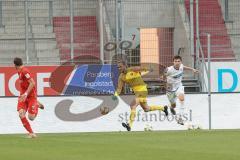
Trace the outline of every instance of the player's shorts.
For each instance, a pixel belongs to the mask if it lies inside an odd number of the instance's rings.
[[[181,94],[184,94],[184,86],[180,86],[176,91],[167,91],[167,94],[166,92],[169,101],[171,104],[175,104],[178,96]]]
[[[147,86],[146,85],[142,85],[142,86],[133,87],[135,88],[133,89],[137,100],[141,103],[147,103],[147,97],[148,93]]]
[[[27,112],[31,114],[37,115],[39,106],[38,105],[37,98],[35,97],[28,97],[24,102],[20,102],[18,99],[17,111],[20,111],[18,110],[23,109]]]

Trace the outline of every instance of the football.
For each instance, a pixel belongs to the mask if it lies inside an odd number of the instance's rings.
[[[109,113],[109,107],[100,107],[100,113],[103,115],[105,115]]]
[[[146,124],[144,128],[144,131],[153,131],[153,127],[151,125],[147,124]]]
[[[187,127],[188,130],[199,130],[203,128],[198,124],[188,124]]]

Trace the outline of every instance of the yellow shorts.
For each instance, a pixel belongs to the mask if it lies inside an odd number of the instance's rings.
[[[135,92],[136,100],[137,98],[139,102],[142,103],[146,103],[147,101],[147,97],[148,93],[147,86],[145,85],[141,86],[137,86],[133,88],[134,94]]]

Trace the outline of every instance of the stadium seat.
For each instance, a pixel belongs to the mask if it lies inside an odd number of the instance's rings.
[[[98,33],[96,17],[94,16],[74,16],[73,20],[74,22],[74,57],[89,55],[97,57],[99,57],[99,33]],[[70,49],[70,40],[71,42],[70,33],[70,17],[54,17],[53,20],[53,28],[54,32],[56,35],[57,44],[60,51],[60,54],[61,60],[69,60],[71,56],[70,55],[71,50]]]
[[[207,56],[207,36],[200,33],[210,33],[211,35],[211,58],[215,59],[214,61],[219,61],[216,59],[226,60],[235,60],[235,56],[232,49],[231,42],[223,17],[220,4],[219,4],[218,0],[200,0],[199,3],[199,23],[200,41],[203,49],[204,55],[206,58]],[[189,0],[185,0],[185,6],[189,16],[190,14],[190,2]],[[195,12],[194,12],[194,21],[196,21],[196,16]],[[196,25],[194,24],[195,29],[196,29]],[[195,34],[195,40],[196,38],[196,32]],[[195,7],[194,5],[194,11],[195,11]]]

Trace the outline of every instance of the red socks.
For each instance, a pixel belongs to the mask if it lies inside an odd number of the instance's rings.
[[[30,124],[26,118],[27,117],[25,117],[21,119],[21,121],[26,130],[30,133],[33,133],[32,129],[30,125]]]

